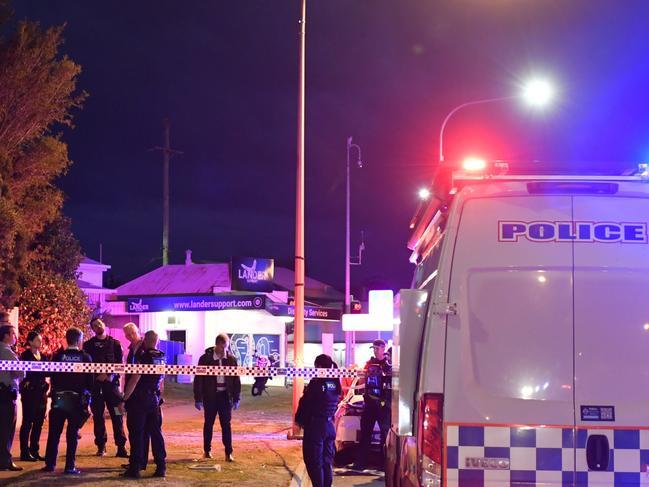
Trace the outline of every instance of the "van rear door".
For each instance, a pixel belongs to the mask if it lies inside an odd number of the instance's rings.
[[[575,354],[577,442],[576,459],[576,486],[630,486],[649,485],[647,470],[649,463],[649,245],[647,241],[647,222],[649,218],[649,198],[614,196],[574,196],[574,221],[583,227],[583,235],[590,233],[590,242],[577,241],[574,245]]]
[[[574,461],[573,339],[572,244],[548,241],[550,227],[544,223],[529,232],[523,230],[531,222],[570,222],[572,218],[572,196],[544,195],[500,196],[469,199],[464,203],[458,225],[452,264],[449,301],[456,304],[457,315],[448,317],[444,398],[444,421],[446,429],[446,487],[558,486],[573,485]]]

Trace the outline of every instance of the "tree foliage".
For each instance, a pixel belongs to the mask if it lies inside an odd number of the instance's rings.
[[[92,311],[86,301],[86,296],[79,288],[74,280],[66,279],[52,272],[36,271],[29,278],[27,284],[21,293],[20,316],[20,337],[19,344],[21,348],[25,345],[26,335],[32,330],[38,331],[43,337],[43,351],[49,354],[64,346],[65,331],[71,326],[80,327],[86,334]]]
[[[13,33],[0,38],[0,71],[2,78],[0,85],[0,304],[7,308],[12,307],[20,295],[22,284],[33,276],[26,276],[32,263],[41,259],[42,246],[36,240],[51,225],[57,226],[64,195],[54,184],[55,179],[66,172],[71,162],[68,156],[67,147],[57,129],[64,126],[72,126],[72,111],[81,106],[86,96],[85,92],[77,92],[76,84],[81,68],[66,56],[59,53],[63,39],[63,26],[43,29],[37,23],[25,21],[17,23]],[[0,2],[0,14],[6,10],[6,2]]]
[[[35,239],[30,250],[33,257],[30,263],[28,274],[39,271],[50,272],[69,280],[76,280],[79,264],[83,257],[80,244],[72,232],[70,219],[62,214],[57,219],[46,225],[44,229]]]

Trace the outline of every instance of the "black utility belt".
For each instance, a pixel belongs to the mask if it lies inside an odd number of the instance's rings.
[[[0,401],[15,401],[18,395],[18,391],[15,387],[9,386],[5,384],[0,384]]]

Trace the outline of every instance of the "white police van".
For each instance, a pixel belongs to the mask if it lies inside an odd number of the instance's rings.
[[[649,175],[646,165],[633,176],[512,175],[503,165],[486,166],[484,174],[441,174],[436,181],[436,197],[420,212],[409,247],[414,251],[411,260],[417,264],[413,289],[400,292],[400,324],[395,327],[393,423],[386,445],[386,484],[392,486],[500,487],[507,486],[649,486]]]

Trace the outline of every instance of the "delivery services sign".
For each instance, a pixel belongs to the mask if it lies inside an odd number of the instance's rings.
[[[598,243],[648,244],[647,222],[603,222],[581,221],[533,221],[529,222],[515,221],[498,221],[498,241],[503,242],[518,242],[522,239],[534,242],[565,242]]]

